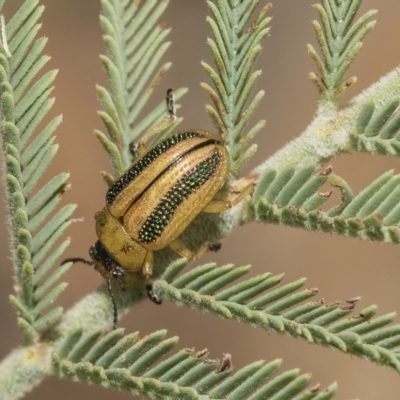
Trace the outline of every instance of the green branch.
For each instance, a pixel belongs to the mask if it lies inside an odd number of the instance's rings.
[[[171,30],[159,23],[159,19],[168,5],[168,1],[158,2],[154,0],[150,0],[141,5],[133,1],[102,0],[102,14],[100,18],[108,54],[100,57],[108,77],[109,89],[97,85],[97,94],[103,107],[99,114],[104,123],[107,130],[107,135],[97,130],[96,135],[109,155],[114,176],[119,176],[127,169],[132,162],[132,156],[130,152],[130,144],[146,132],[150,131],[166,115],[165,102],[163,101],[143,118],[139,120],[140,114],[172,63],[164,63],[159,68],[160,60],[170,45],[165,39]],[[187,89],[179,89],[174,92],[177,100],[185,93]],[[174,128],[180,122],[179,118],[170,129]]]
[[[356,82],[356,78],[352,77],[344,81],[344,77],[351,64],[355,59],[362,47],[362,41],[375,25],[375,21],[367,22],[372,16],[376,14],[376,10],[370,10],[353,23],[353,21],[361,4],[361,0],[344,0],[340,1],[332,0],[326,0],[321,3],[314,6],[319,14],[322,24],[316,21],[313,22],[314,27],[319,45],[323,56],[323,61],[319,56],[312,45],[308,44],[308,52],[310,56],[315,62],[319,71],[319,75],[311,73],[310,78],[320,91],[322,100],[337,104],[341,96],[345,90]]]
[[[311,380],[310,374],[300,375],[297,369],[276,374],[282,363],[279,359],[268,363],[258,361],[246,366],[233,373],[231,355],[225,355],[222,360],[209,359],[207,350],[184,349],[166,358],[166,354],[175,348],[178,340],[176,337],[165,339],[166,331],[153,332],[140,340],[136,332],[123,337],[123,329],[115,330],[100,338],[100,331],[85,335],[80,328],[67,337],[57,353],[52,356],[55,373],[61,377],[100,384],[141,396],[145,395],[157,399],[234,399],[266,399],[270,398],[283,399],[293,398],[300,399],[332,399],[337,389],[335,384],[321,392],[317,386],[306,390]]]
[[[1,122],[4,174],[12,236],[11,247],[16,283],[16,294],[11,296],[11,302],[18,314],[18,324],[22,332],[25,345],[37,342],[45,332],[61,318],[63,308],[59,307],[48,309],[66,287],[66,283],[57,283],[67,270],[68,265],[61,269],[54,268],[56,262],[68,245],[68,239],[57,245],[57,240],[69,225],[75,205],[59,206],[61,195],[68,187],[69,174],[63,172],[40,187],[38,183],[56,155],[58,148],[54,143],[54,133],[61,121],[60,117],[53,118],[44,128],[38,128],[51,109],[54,100],[49,97],[53,87],[56,71],[50,71],[40,76],[43,67],[50,58],[41,54],[46,42],[45,38],[36,38],[43,9],[36,0],[27,0],[5,28],[6,37],[2,36],[2,51],[0,55],[0,81],[1,93],[0,104],[3,117]]]
[[[275,288],[280,282],[283,275],[274,276],[268,273],[231,284],[249,271],[248,267],[236,268],[230,265],[216,268],[216,264],[206,264],[178,276],[186,264],[183,259],[169,266],[162,278],[154,283],[155,292],[162,298],[178,304],[214,314],[227,319],[231,319],[267,330],[301,339],[365,359],[378,364],[388,366],[400,373],[400,358],[395,348],[400,342],[400,324],[391,325],[396,314],[392,313],[375,318],[376,306],[370,306],[360,311],[358,315],[349,317],[359,298],[349,299],[346,305],[326,304],[322,301],[310,301],[318,292],[316,288],[300,290],[307,280],[303,279]]]
[[[271,19],[266,16],[272,5],[266,5],[253,17],[256,12],[257,0],[251,0],[245,3],[236,0],[232,1],[221,0],[216,3],[208,1],[208,6],[212,17],[206,18],[214,38],[207,41],[217,69],[216,71],[208,63],[202,62],[203,67],[215,86],[216,91],[206,83],[202,83],[202,87],[209,95],[215,106],[207,105],[206,109],[208,113],[228,147],[231,158],[231,170],[235,177],[239,171],[249,160],[258,147],[254,144],[245,149],[249,142],[262,128],[266,122],[262,120],[255,124],[248,132],[244,134],[244,129],[264,95],[264,91],[260,91],[251,99],[250,94],[257,80],[261,74],[261,71],[253,71],[254,65],[261,50],[261,43],[270,30],[267,26]],[[253,18],[253,22],[248,22]]]

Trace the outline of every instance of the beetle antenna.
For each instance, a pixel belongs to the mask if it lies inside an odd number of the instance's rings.
[[[61,265],[66,264],[64,263],[70,262],[74,263],[81,262],[88,265],[93,265],[94,263],[92,261],[86,260],[82,258],[78,257],[69,258],[65,259],[61,262]]]
[[[110,279],[107,279],[106,282],[109,294],[110,295],[113,306],[113,312],[114,316],[113,323],[113,328],[114,330],[118,328],[118,311],[115,298],[112,290],[111,281]]]
[[[172,89],[171,88],[167,90],[166,96],[166,100],[168,112],[171,116],[175,116],[174,96],[174,93]]]

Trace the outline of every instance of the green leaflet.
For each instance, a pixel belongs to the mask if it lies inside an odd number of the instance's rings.
[[[313,25],[315,30],[318,42],[323,58],[321,59],[314,47],[308,44],[308,52],[310,56],[316,64],[318,70],[318,74],[313,73],[309,76],[319,90],[322,99],[337,104],[343,92],[356,81],[353,77],[345,81],[344,77],[351,64],[358,54],[362,47],[362,42],[368,33],[375,26],[375,21],[367,21],[376,13],[376,9],[367,12],[355,21],[353,21],[361,4],[361,0],[336,2],[336,0],[327,0],[319,4],[314,5],[320,17],[322,25],[318,21],[313,21]]]
[[[45,331],[58,321],[62,314],[62,309],[50,307],[67,285],[59,282],[69,266],[59,269],[53,267],[70,241],[65,241],[60,245],[56,244],[57,239],[69,224],[75,205],[65,205],[57,210],[60,196],[68,186],[68,174],[62,173],[40,186],[38,184],[51,163],[59,147],[53,144],[55,131],[61,120],[60,116],[52,119],[43,130],[37,132],[37,127],[50,110],[54,102],[49,98],[57,71],[42,72],[49,57],[42,55],[47,39],[43,38],[36,38],[43,9],[36,0],[27,0],[21,7],[8,24],[6,28],[8,45],[11,55],[8,59],[2,52],[0,67],[0,84],[3,89],[1,97],[2,109],[3,154],[6,168],[7,194],[13,238],[11,242],[16,280],[21,291],[11,300],[19,315],[19,324],[24,336],[23,341],[27,344],[36,343]]]
[[[279,373],[281,359],[269,362],[258,361],[248,365],[232,373],[231,357],[226,355],[222,361],[208,358],[208,351],[202,350],[197,352],[193,349],[187,349],[176,352],[172,356],[166,357],[167,353],[174,349],[178,342],[177,337],[165,339],[166,331],[153,332],[138,342],[137,333],[123,336],[123,329],[117,329],[101,337],[98,331],[86,335],[80,330],[72,331],[60,346],[58,352],[53,355],[53,368],[57,375],[108,386],[142,396],[145,395],[159,399],[171,398],[194,399],[260,399],[278,398],[283,399],[295,398],[300,399],[331,399],[337,391],[336,385],[332,385],[323,392],[315,388],[306,390],[311,380],[310,374],[300,374],[298,369]]]
[[[379,107],[376,107],[374,103],[368,103],[363,106],[358,117],[355,130],[351,136],[352,144],[354,148],[361,152],[365,152],[375,154],[380,154],[388,156],[400,156],[400,124],[399,99],[396,98],[387,102]]]
[[[101,26],[105,34],[104,38],[107,50],[107,56],[101,56],[101,60],[106,71],[109,84],[109,89],[97,86],[97,93],[104,110],[99,113],[106,127],[108,135],[96,130],[96,134],[109,155],[114,176],[119,176],[132,163],[132,156],[129,149],[130,144],[141,135],[149,131],[166,115],[165,102],[160,102],[158,106],[143,119],[139,121],[139,116],[163,76],[170,69],[171,63],[166,63],[159,67],[160,61],[171,43],[164,41],[171,30],[158,23],[169,2],[158,2],[151,0],[140,6],[132,1],[127,1],[122,4],[114,0],[102,0]],[[175,93],[177,99],[184,93],[184,89],[178,89]]]
[[[214,39],[208,39],[208,44],[216,66],[216,70],[203,61],[203,67],[215,86],[216,91],[207,84],[202,82],[202,86],[209,95],[214,105],[207,105],[206,110],[229,149],[231,157],[231,170],[235,176],[239,171],[249,160],[256,151],[256,145],[250,146],[246,151],[246,145],[261,129],[266,121],[260,121],[246,133],[244,129],[264,95],[263,91],[258,92],[252,100],[250,94],[257,80],[261,74],[261,71],[253,71],[254,64],[261,50],[261,43],[269,31],[268,25],[270,18],[266,16],[271,5],[265,6],[253,17],[258,1],[252,1],[245,5],[238,2],[219,1],[215,3],[208,0],[208,5],[211,15],[207,20]],[[254,17],[253,23],[248,21]]]
[[[302,339],[308,342],[322,345],[364,358],[376,363],[389,366],[400,372],[400,360],[396,349],[400,342],[400,324],[392,324],[395,314],[391,313],[375,318],[376,307],[372,306],[360,311],[357,315],[350,316],[359,298],[348,299],[343,307],[339,303],[327,304],[322,300],[311,301],[318,293],[318,289],[303,289],[306,279],[301,279],[278,287],[283,275],[273,276],[266,274],[248,278],[235,283],[234,281],[248,272],[248,268],[236,268],[231,265],[216,268],[215,265],[207,264],[191,270],[171,281],[171,277],[182,268],[182,264],[177,262],[169,267],[163,275],[168,278],[168,282],[162,278],[154,283],[154,290],[162,298],[173,302],[235,320],[254,325],[260,328]],[[215,280],[213,273],[216,269],[220,277]]]
[[[314,169],[313,165],[297,169],[290,168],[279,172],[269,169],[264,172],[253,195],[254,211],[257,221],[276,223],[337,234],[392,243],[400,243],[400,208],[398,199],[400,191],[400,175],[394,175],[392,171],[387,172],[373,182],[356,196],[353,196],[350,189],[345,181],[328,170],[314,174]],[[335,189],[322,191],[322,187],[325,183],[329,183],[341,192],[341,203],[326,211],[321,208]]]

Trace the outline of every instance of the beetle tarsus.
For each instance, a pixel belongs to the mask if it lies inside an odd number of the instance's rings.
[[[137,143],[133,142],[132,141],[129,145],[129,150],[134,159],[138,159],[140,155],[139,150],[139,145]]]
[[[147,294],[150,300],[154,303],[158,305],[162,304],[162,300],[158,298],[158,296],[153,292],[153,288],[152,285],[147,285],[146,288]]]
[[[167,90],[166,96],[166,100],[168,112],[171,116],[175,116],[174,96],[174,95],[173,91],[171,88]]]
[[[208,246],[209,251],[217,252],[221,249],[222,245],[220,242],[216,242],[214,243],[210,243]]]
[[[113,269],[112,274],[113,278],[119,279],[123,279],[125,276],[125,274],[122,269],[118,266]]]

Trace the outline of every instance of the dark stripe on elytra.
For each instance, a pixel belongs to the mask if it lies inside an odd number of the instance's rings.
[[[144,155],[140,160],[135,163],[116,181],[109,188],[106,195],[106,201],[108,204],[112,204],[116,197],[138,176],[142,173],[144,169],[157,160],[158,157],[178,143],[191,138],[201,136],[201,133],[193,131],[179,133],[164,140],[158,144]]]
[[[148,217],[139,232],[138,237],[140,243],[149,243],[154,241],[161,235],[163,230],[168,224],[178,206],[187,198],[209,180],[216,170],[221,161],[221,154],[216,152],[207,159],[200,163],[192,170],[183,176],[167,193],[154,209]]]

